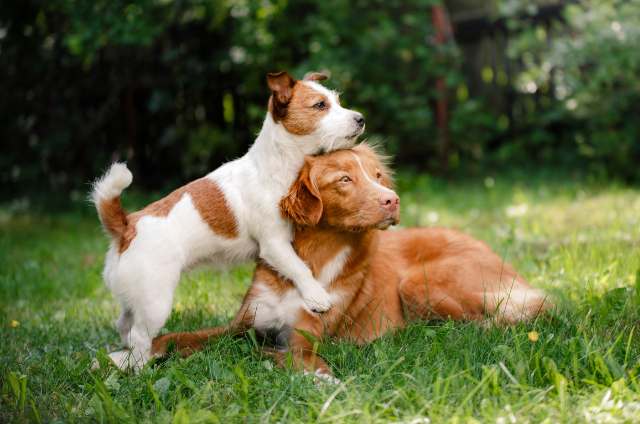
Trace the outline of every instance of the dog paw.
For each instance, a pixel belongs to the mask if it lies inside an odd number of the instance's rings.
[[[331,308],[332,298],[330,294],[320,286],[319,286],[317,290],[307,290],[303,295],[308,310],[314,313],[321,313],[325,312]]]
[[[316,370],[314,374],[313,380],[318,390],[321,390],[324,386],[326,384],[338,386],[338,385],[343,384],[341,380],[332,376],[332,375],[328,373],[322,372],[320,370]],[[312,374],[308,371],[305,371],[304,374],[307,375]]]
[[[135,375],[143,368],[144,364],[141,360],[136,361],[131,353],[129,349],[113,352],[108,355],[114,365],[124,372],[132,371]],[[91,367],[91,371],[95,371],[100,369],[100,365],[97,359],[94,359]]]

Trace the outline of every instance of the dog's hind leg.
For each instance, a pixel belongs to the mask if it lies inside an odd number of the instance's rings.
[[[172,310],[174,292],[180,277],[180,269],[172,264],[167,265],[153,264],[155,266],[143,267],[138,267],[135,272],[136,280],[130,281],[129,287],[135,287],[137,290],[129,290],[126,297],[121,294],[116,296],[125,299],[123,313],[116,323],[124,344],[131,349],[127,352],[114,352],[109,355],[121,369],[132,368],[139,371],[151,357],[150,349],[153,339],[164,325]]]
[[[164,334],[153,339],[150,355],[158,357],[163,357],[171,343],[175,343],[176,350],[182,357],[186,357],[198,351],[204,350],[210,339],[227,335],[241,335],[253,327],[254,316],[253,312],[250,308],[250,301],[252,290],[254,286],[251,286],[243,301],[242,305],[231,324],[208,329],[204,329],[185,332],[177,332]]]
[[[127,307],[123,307],[122,311],[119,317],[116,322],[116,327],[119,333],[124,347],[130,347],[129,342],[129,333],[131,329],[132,325],[133,314]]]
[[[163,357],[170,345],[174,342],[176,351],[183,357],[189,356],[198,351],[204,350],[210,339],[227,335],[233,335],[242,333],[244,329],[234,327],[231,325],[227,325],[208,329],[204,329],[185,332],[180,332],[164,334],[153,339],[151,351],[151,355],[157,357]]]

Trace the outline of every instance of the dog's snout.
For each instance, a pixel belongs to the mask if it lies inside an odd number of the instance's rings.
[[[365,121],[365,119],[363,115],[358,113],[354,117],[355,121],[359,124],[357,125],[363,126]]]
[[[388,211],[393,212],[398,209],[400,200],[398,195],[394,193],[383,193],[379,198],[379,204]]]

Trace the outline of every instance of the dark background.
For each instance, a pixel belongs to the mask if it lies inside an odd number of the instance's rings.
[[[549,2],[539,1],[330,0],[326,1],[290,0],[267,1],[175,0],[21,1],[0,1],[0,194],[2,202],[41,196],[57,199],[84,199],[88,186],[114,160],[126,160],[134,174],[135,187],[144,190],[169,190],[213,170],[223,162],[242,155],[252,143],[264,119],[269,92],[265,74],[286,69],[299,79],[312,70],[331,75],[325,84],[342,92],[342,104],[366,115],[368,139],[381,142],[387,152],[397,156],[396,164],[413,172],[430,172],[450,178],[483,176],[506,169],[562,169],[574,177],[636,181],[640,180],[640,36],[640,6],[634,1]]]

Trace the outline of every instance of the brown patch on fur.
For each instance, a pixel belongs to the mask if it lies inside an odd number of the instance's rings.
[[[315,81],[324,80],[328,79],[328,77],[320,73],[313,73],[311,74],[302,80],[305,81]]]
[[[189,194],[196,209],[202,218],[216,234],[228,238],[235,238],[238,234],[237,224],[234,214],[230,209],[222,192],[215,181],[206,178],[202,178],[176,190],[164,198],[147,206],[142,210],[126,217],[127,221],[126,227],[121,233],[119,254],[125,252],[137,234],[136,226],[139,219],[148,215],[159,217],[166,217],[177,203],[181,200],[185,193]]]
[[[296,84],[293,89],[293,93],[287,108],[286,116],[282,120],[283,125],[288,132],[299,136],[311,134],[315,131],[318,123],[328,112],[330,108],[329,99],[325,95],[314,89],[306,84]],[[320,109],[313,106],[323,101],[326,105],[325,109]]]
[[[269,101],[268,109],[276,123],[286,118],[287,114],[288,105],[293,95],[294,86],[297,84],[297,80],[290,75],[287,71],[280,71],[282,72],[268,74],[267,79],[268,85],[273,91],[272,95]]]
[[[238,237],[238,230],[235,216],[229,207],[223,194],[216,182],[207,178],[204,178],[193,182],[187,186],[187,191],[191,196],[195,206],[202,218],[216,234],[230,239]]]
[[[116,238],[120,236],[126,228],[127,224],[127,218],[126,213],[122,207],[119,195],[109,200],[101,200],[98,207],[98,212],[101,220],[106,231]]]

